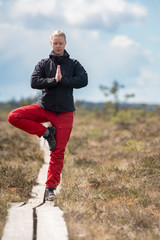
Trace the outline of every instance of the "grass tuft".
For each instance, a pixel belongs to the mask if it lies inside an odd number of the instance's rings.
[[[39,143],[37,138],[11,126],[7,121],[7,119],[1,116],[0,121],[0,177],[1,175],[0,182],[0,238],[1,238],[6,219],[7,214],[7,210],[10,206],[10,202],[25,202],[29,199],[33,185],[35,186],[39,170],[43,163],[43,152],[40,151]],[[4,116],[7,116],[7,113],[4,113]]]
[[[133,125],[128,117],[129,124],[125,122],[124,115],[120,116],[111,124],[99,118],[89,117],[89,113],[85,119],[91,119],[91,121],[84,121],[83,117],[79,116],[75,118],[75,125],[68,146],[69,150],[64,165],[62,181],[62,190],[55,200],[56,204],[64,210],[68,228],[70,240],[105,240],[156,240],[160,239],[160,217],[159,213],[160,209],[160,194],[159,190],[160,186],[160,138],[158,134],[160,127],[160,123],[158,115],[154,117],[154,125],[148,129],[148,124],[151,124],[150,115],[146,114],[141,116],[141,112],[133,112],[134,122]]]

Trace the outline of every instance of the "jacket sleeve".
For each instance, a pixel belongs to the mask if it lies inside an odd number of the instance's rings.
[[[35,67],[35,68],[31,76],[31,87],[34,89],[43,89],[57,86],[57,83],[55,78],[54,77],[52,78],[46,78],[45,75],[45,71],[43,65],[44,64],[43,61],[40,61]]]
[[[62,76],[62,78],[60,82],[60,84],[70,87],[78,89],[79,88],[81,88],[87,86],[88,82],[88,76],[84,68],[83,67],[79,62],[75,60],[74,65],[74,70],[73,75],[72,77],[66,76]]]

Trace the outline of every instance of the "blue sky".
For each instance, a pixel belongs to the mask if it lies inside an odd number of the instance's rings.
[[[23,97],[33,96],[38,92],[30,88],[30,77],[37,62],[43,58],[47,58],[52,49],[49,41],[49,37],[52,32],[57,29],[61,29],[67,34],[67,44],[66,49],[72,58],[78,59],[88,72],[89,78],[89,84],[85,89],[74,90],[75,100],[82,100],[98,102],[107,100],[99,89],[99,85],[111,86],[114,79],[126,87],[120,91],[120,100],[124,101],[125,94],[134,93],[136,97],[130,102],[151,103],[155,103],[160,104],[160,99],[159,95],[160,89],[160,30],[159,26],[160,18],[160,1],[156,0],[152,1],[148,0],[81,0],[10,0],[0,1],[0,101],[6,101],[14,98],[17,100]]]

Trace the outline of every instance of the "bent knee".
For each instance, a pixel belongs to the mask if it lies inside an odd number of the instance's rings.
[[[8,118],[7,118],[9,123],[14,124],[15,120],[16,122],[17,115],[17,113],[16,115],[14,111],[13,111],[9,113]]]

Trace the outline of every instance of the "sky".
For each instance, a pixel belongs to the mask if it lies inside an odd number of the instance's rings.
[[[87,87],[74,90],[75,100],[81,100],[97,102],[112,100],[114,96],[105,97],[99,86],[103,85],[108,87],[112,86],[114,79],[126,87],[119,91],[119,98],[121,102],[125,101],[125,95],[134,93],[135,97],[129,100],[130,102],[152,104],[160,104],[160,29],[159,25],[160,19],[160,0],[154,0],[74,0],[0,0],[0,101],[7,101],[13,99],[18,100],[22,98],[31,97],[37,95],[37,90],[32,89],[30,85],[30,78],[36,64],[43,58],[47,58],[52,50],[49,37],[54,30],[60,29],[66,33],[67,41],[66,49],[71,58],[77,59],[87,71],[89,79],[89,83]]]

